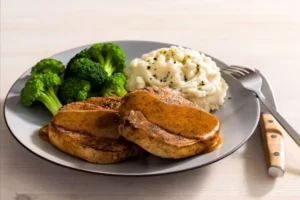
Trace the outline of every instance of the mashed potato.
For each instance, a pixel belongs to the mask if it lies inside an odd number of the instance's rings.
[[[229,86],[221,76],[220,70],[212,59],[197,51],[177,46],[172,46],[169,48],[163,48],[155,50],[143,55],[142,57],[133,59],[128,66],[124,70],[125,75],[127,76],[126,89],[130,90],[138,88],[145,88],[143,87],[154,85],[170,89],[199,105],[199,106],[208,111],[218,109],[223,103]]]

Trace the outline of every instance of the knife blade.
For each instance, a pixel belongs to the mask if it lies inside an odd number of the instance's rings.
[[[268,172],[270,176],[275,177],[283,177],[285,170],[285,154],[283,136],[284,129],[281,126],[276,120],[268,111],[262,103],[260,103],[261,109],[261,116],[260,120],[261,132],[264,145],[265,153],[267,162]],[[263,82],[261,90],[264,95],[269,102],[276,108],[276,104],[274,98],[272,90],[267,80],[264,76],[258,69],[254,70],[262,77]]]

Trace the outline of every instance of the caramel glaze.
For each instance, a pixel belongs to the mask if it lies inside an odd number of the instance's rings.
[[[100,98],[94,97],[82,102],[76,102],[68,104],[61,108],[59,114],[53,118],[52,123],[60,133],[71,131],[75,131],[82,137],[90,138],[90,140],[86,140],[91,148],[97,149],[94,143],[99,139],[94,140],[93,138],[108,138],[107,141],[116,141],[121,135],[126,139],[137,144],[142,147],[144,145],[135,142],[132,133],[139,133],[151,139],[154,137],[160,138],[158,144],[162,145],[166,142],[175,154],[177,150],[183,153],[177,157],[186,157],[198,154],[211,152],[219,148],[222,144],[222,139],[220,135],[220,128],[218,118],[200,108],[195,104],[187,100],[180,96],[176,95],[157,87],[149,87],[144,89],[132,91],[122,99],[115,97]],[[39,136],[45,141],[50,142],[48,131],[48,125],[44,125],[39,131]],[[92,131],[81,122],[86,122],[86,126],[98,127],[95,132]],[[130,117],[130,112],[136,112],[133,110],[138,110],[138,116]],[[186,150],[181,149],[190,147],[194,152],[186,154]],[[111,127],[106,125],[112,123]],[[91,117],[96,119],[89,120]],[[101,146],[104,140],[101,140]],[[79,122],[74,124],[74,121]],[[118,129],[118,124],[121,124]],[[210,132],[214,134],[208,134]],[[176,155],[172,157],[176,158]]]
[[[193,139],[197,139],[204,141],[214,137],[214,135],[219,128],[219,121],[217,117],[200,108],[195,104],[178,95],[176,95],[169,91],[167,91],[157,87],[153,87],[149,88],[135,90],[129,93],[124,97],[122,98],[119,113],[122,119],[133,110],[142,112],[147,120],[159,126],[165,130],[174,134],[180,135],[187,138]]]
[[[220,135],[219,130],[217,130],[213,137],[204,141],[197,139],[192,139],[176,134],[170,132],[165,130],[161,127],[147,120],[145,116],[139,111],[131,111],[124,119],[122,124],[119,127],[119,131],[122,136],[126,139],[140,146],[144,149],[150,153],[160,157],[174,159],[179,159],[196,155],[204,153],[210,152],[216,149],[221,145],[222,141]]]

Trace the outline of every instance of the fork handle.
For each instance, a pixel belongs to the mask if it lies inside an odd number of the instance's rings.
[[[256,92],[257,95],[261,101],[265,106],[278,122],[285,130],[291,137],[300,148],[300,136],[297,132],[282,116],[279,112],[277,112],[275,108],[269,103],[261,92]]]

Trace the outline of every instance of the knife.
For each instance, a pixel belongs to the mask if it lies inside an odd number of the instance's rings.
[[[285,172],[285,155],[283,135],[284,133],[284,129],[268,111],[261,102],[260,104],[261,108],[261,112],[260,123],[261,131],[264,147],[267,163],[268,171],[269,175],[273,177],[282,177]],[[261,90],[264,95],[269,102],[276,108],[274,97],[272,91],[268,82],[264,76],[259,70],[255,70],[262,78],[263,82]]]

